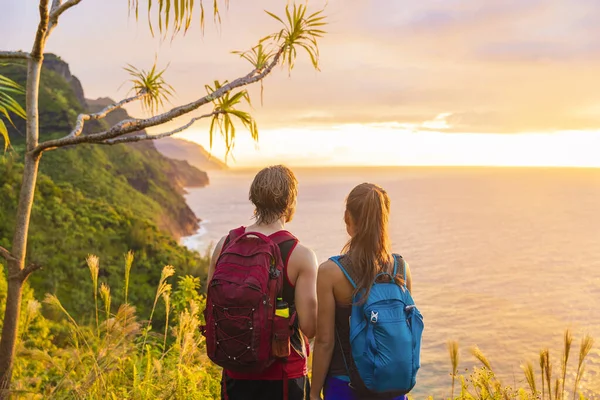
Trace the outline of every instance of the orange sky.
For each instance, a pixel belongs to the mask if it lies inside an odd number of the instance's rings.
[[[261,138],[258,150],[241,131],[235,154],[238,167],[274,161],[302,164],[410,164],[575,165],[600,166],[590,149],[600,143],[600,3],[593,0],[426,0],[407,2],[392,0],[330,0],[328,5],[329,33],[321,44],[321,73],[314,72],[303,57],[290,78],[285,71],[277,71],[265,81],[265,106],[260,107],[256,89],[252,89]],[[204,94],[204,84],[216,79],[233,79],[248,71],[248,65],[228,52],[248,48],[279,26],[261,10],[283,11],[284,0],[231,1],[219,32],[209,24],[204,38],[198,28],[170,43],[151,38],[144,22],[137,24],[127,17],[127,1],[84,1],[63,17],[47,48],[63,57],[82,82],[88,97],[109,96],[120,100],[127,92],[119,86],[127,79],[122,67],[128,62],[141,67],[151,64],[156,54],[163,64],[171,63],[166,77],[178,92],[173,104],[190,101]],[[28,48],[32,39],[37,11],[35,0],[7,1],[0,16],[0,49]],[[184,136],[207,144],[206,125],[199,125]],[[322,0],[310,1],[315,8],[323,4]],[[222,155],[221,146],[215,146],[215,155]]]

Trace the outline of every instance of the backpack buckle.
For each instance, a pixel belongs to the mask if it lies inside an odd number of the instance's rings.
[[[370,322],[374,324],[377,322],[378,318],[378,312],[376,311],[371,311],[371,313]]]
[[[279,275],[280,275],[280,271],[273,266],[272,267],[269,274],[271,279],[278,279]]]

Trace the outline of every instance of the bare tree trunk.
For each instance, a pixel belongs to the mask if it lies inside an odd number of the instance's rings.
[[[10,279],[8,282],[8,289],[6,307],[4,318],[4,323],[2,331],[2,336],[0,344],[0,369],[2,376],[0,383],[0,399],[5,399],[9,398],[9,391],[12,375],[12,364],[13,364],[18,327],[20,309],[22,294],[22,282],[18,279]]]
[[[19,322],[19,318],[22,295],[22,287],[32,269],[26,267],[26,255],[29,224],[33,203],[38,171],[40,155],[32,153],[38,144],[39,135],[38,106],[38,100],[40,77],[43,60],[42,52],[32,55],[28,62],[27,85],[26,89],[27,105],[27,149],[24,162],[24,169],[16,219],[15,232],[12,245],[12,253],[14,259],[8,261],[8,290],[4,320],[0,342],[0,399],[5,399],[9,397],[9,393]]]

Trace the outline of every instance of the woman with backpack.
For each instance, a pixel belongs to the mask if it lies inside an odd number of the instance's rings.
[[[343,255],[331,258],[319,267],[317,282],[318,314],[312,366],[311,400],[321,399],[322,389],[325,400],[404,399],[415,383],[417,371],[420,365],[420,344],[423,327],[422,318],[411,297],[412,282],[409,267],[400,256],[391,252],[388,228],[390,208],[390,200],[385,190],[376,184],[364,183],[355,187],[347,197],[344,219],[350,239],[344,248]]]

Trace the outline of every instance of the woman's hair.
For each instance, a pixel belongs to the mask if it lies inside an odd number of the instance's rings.
[[[380,272],[393,272],[385,270],[393,261],[388,229],[390,209],[390,199],[385,190],[376,184],[362,183],[354,188],[347,197],[346,204],[346,218],[351,218],[353,230],[353,235],[345,246],[343,251],[346,255],[347,265],[357,286],[354,295],[365,289],[367,294],[361,298],[366,299],[376,275]],[[394,279],[398,284],[403,285],[403,280]]]
[[[277,165],[262,169],[255,177],[251,185],[249,193],[249,199],[255,207],[254,216],[259,224],[269,224],[274,222],[283,217],[289,222],[293,216],[297,194],[297,181],[292,171],[288,168],[282,165]]]

